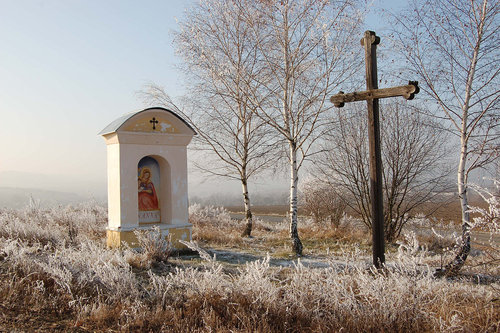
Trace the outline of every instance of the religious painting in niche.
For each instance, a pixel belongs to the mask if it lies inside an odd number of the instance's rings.
[[[160,214],[159,201],[157,189],[160,187],[160,170],[158,162],[153,158],[148,156],[141,159],[138,164],[138,211],[139,223],[158,223],[161,221]]]

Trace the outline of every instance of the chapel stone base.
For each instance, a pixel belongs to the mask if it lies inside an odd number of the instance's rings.
[[[138,228],[130,230],[113,230],[107,229],[107,248],[120,248],[126,244],[132,248],[140,248],[137,238],[133,230],[148,230],[139,226]],[[188,248],[185,245],[179,242],[179,240],[190,241],[192,233],[192,225],[174,226],[166,225],[161,225],[160,228],[162,235],[166,240],[170,236],[173,250],[184,250]]]

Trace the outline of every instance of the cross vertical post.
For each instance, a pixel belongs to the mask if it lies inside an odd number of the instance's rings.
[[[378,97],[367,99],[368,115],[368,120],[370,167],[370,188],[372,221],[373,257],[373,263],[377,268],[381,268],[385,261],[384,218],[383,220],[382,166],[380,142],[379,103]],[[376,56],[376,48],[380,41],[380,38],[376,36],[374,32],[370,31],[366,31],[361,41],[365,49],[366,79],[366,86],[368,91],[378,89],[377,65]]]

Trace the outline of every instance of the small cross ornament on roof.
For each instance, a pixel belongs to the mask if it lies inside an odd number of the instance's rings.
[[[151,121],[150,119],[150,123],[152,123],[153,129],[154,131],[156,128],[156,124],[160,123],[159,122],[154,116]]]

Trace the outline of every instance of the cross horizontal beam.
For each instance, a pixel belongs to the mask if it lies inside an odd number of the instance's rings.
[[[350,102],[374,99],[387,98],[392,97],[401,96],[408,100],[414,99],[415,94],[418,94],[419,90],[418,83],[417,81],[410,81],[408,85],[389,88],[377,89],[370,90],[366,91],[349,93],[345,94],[341,91],[340,93],[335,95],[330,98],[330,101],[337,107],[343,107],[346,102]]]

